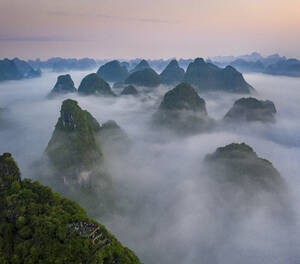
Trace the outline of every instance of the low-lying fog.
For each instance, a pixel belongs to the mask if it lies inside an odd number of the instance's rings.
[[[101,123],[113,118],[125,130],[134,143],[132,148],[127,153],[117,154],[108,153],[106,157],[113,180],[120,190],[122,213],[115,212],[98,219],[123,243],[134,251],[145,264],[206,263],[281,263],[299,263],[300,226],[296,225],[292,230],[286,225],[277,226],[259,211],[249,218],[238,223],[225,222],[213,213],[212,204],[208,200],[209,192],[201,175],[201,163],[205,155],[214,151],[218,147],[234,142],[246,142],[262,157],[271,161],[285,179],[292,193],[292,200],[297,216],[295,222],[300,224],[300,124],[299,120],[300,106],[300,78],[277,77],[258,74],[245,75],[245,79],[258,91],[257,98],[273,100],[278,111],[276,124],[268,125],[256,124],[182,138],[170,136],[166,138],[152,130],[149,125],[152,115],[156,110],[167,87],[161,87],[142,99],[130,97],[104,98],[98,97],[82,97],[75,95],[50,100],[44,99],[56,83],[57,73],[45,72],[41,78],[21,81],[4,82],[0,84],[0,107],[10,109],[6,114],[10,122],[8,128],[0,131],[0,152],[11,152],[21,168],[24,177],[39,179],[38,175],[31,175],[30,165],[41,157],[54,129],[63,99],[70,98],[77,100],[82,108],[87,110]],[[235,100],[242,96],[219,93],[201,95],[206,101],[208,114],[215,119],[221,119],[233,104]],[[70,72],[76,87],[88,72]],[[101,212],[88,212],[92,215],[101,215]]]

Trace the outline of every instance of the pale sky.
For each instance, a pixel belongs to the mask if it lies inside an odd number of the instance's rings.
[[[39,57],[43,59],[55,56],[67,57],[117,58],[134,58],[139,57],[148,58],[193,57],[204,57],[222,55],[238,55],[257,51],[265,55],[276,53],[290,57],[300,58],[300,0],[150,0],[4,0],[0,0],[0,58],[7,57],[35,58]]]

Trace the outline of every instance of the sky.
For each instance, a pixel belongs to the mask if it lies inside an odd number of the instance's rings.
[[[148,0],[62,0],[58,1],[34,0],[0,0],[0,58],[17,56],[26,59],[39,57],[43,59],[55,56],[68,57],[89,57],[101,59],[123,58],[127,59],[140,57],[147,58],[188,58],[200,56],[205,57],[221,55],[238,55],[257,51],[265,55],[279,53],[288,57],[300,58],[300,0]]]

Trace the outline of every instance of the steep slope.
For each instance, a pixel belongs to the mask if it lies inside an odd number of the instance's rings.
[[[101,66],[97,72],[97,74],[103,78],[105,80],[109,82],[119,82],[125,80],[128,76],[128,71],[126,67],[121,65],[121,63],[117,60],[113,60],[115,61],[111,61]]]
[[[267,122],[275,122],[275,118],[276,110],[275,106],[273,102],[268,100],[264,101],[251,97],[247,98],[242,98],[236,101],[230,110],[226,114],[224,117],[224,121],[258,121],[266,123]]]
[[[57,170],[73,178],[77,179],[79,173],[85,171],[89,171],[93,169],[93,167],[100,163],[102,159],[102,153],[95,139],[95,134],[100,130],[100,126],[94,117],[88,112],[81,109],[76,101],[67,98],[62,104],[59,118],[55,127],[55,129],[46,149],[45,154],[48,156],[51,163]]]
[[[52,192],[50,188],[28,179],[21,180],[19,168],[9,153],[4,153],[0,158],[0,262],[5,263],[72,263],[129,264],[139,264],[139,260],[132,251],[125,247],[112,235],[107,231],[105,227],[93,220],[89,219],[85,211],[76,203],[63,197],[56,193]]]
[[[185,73],[183,69],[179,67],[177,60],[172,60],[166,67],[160,75],[160,76],[162,83],[169,85],[175,85],[181,82],[183,82],[182,81],[184,77],[184,73]]]
[[[111,96],[115,96],[115,95],[112,91],[109,84],[104,80],[97,74],[95,73],[91,73],[83,78],[77,92],[83,95],[94,95]]]
[[[210,63],[206,63],[203,59],[197,58],[194,62],[190,63],[188,67],[184,77],[184,81],[194,86],[200,91],[220,91],[236,93],[249,93],[254,90],[244,79],[242,74],[234,69],[232,66],[227,66],[224,70]]]
[[[130,75],[128,77],[125,81],[125,84],[140,86],[149,87],[154,87],[158,86],[161,82],[159,75],[152,69],[150,68],[146,68],[146,69],[134,72]]]

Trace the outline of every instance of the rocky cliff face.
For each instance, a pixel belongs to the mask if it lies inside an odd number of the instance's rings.
[[[100,67],[97,73],[100,76],[105,80],[109,82],[118,82],[123,81],[127,78],[129,73],[128,72],[127,68],[124,66],[122,66],[120,62],[116,60],[115,60],[107,63]]]
[[[132,251],[125,247],[111,234],[107,231],[105,227],[93,220],[88,218],[86,212],[78,204],[55,193],[48,187],[44,186],[37,182],[33,182],[29,179],[21,180],[19,168],[9,153],[4,153],[0,158],[0,212],[0,263],[36,263],[40,262],[45,263],[75,263],[140,264],[139,260]]]
[[[177,60],[172,60],[163,71],[160,75],[160,76],[162,83],[169,85],[175,85],[183,81],[184,76],[184,72],[185,73],[183,69],[179,67]]]
[[[224,70],[210,63],[206,63],[203,59],[197,58],[194,62],[190,63],[188,67],[184,77],[184,81],[192,85],[200,91],[220,91],[236,93],[249,93],[254,90],[244,79],[242,74],[234,69],[232,66],[227,66]]]
[[[236,101],[233,106],[226,114],[224,118],[225,121],[245,121],[249,122],[256,121],[267,123],[268,122],[275,122],[275,118],[276,110],[274,103],[268,100],[264,101],[251,97],[246,98],[242,98]]]
[[[77,92],[83,95],[94,95],[111,96],[115,96],[115,95],[112,91],[109,84],[101,78],[98,74],[94,73],[92,73],[83,78]]]

